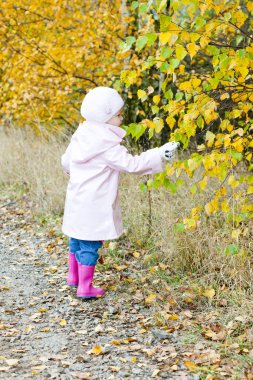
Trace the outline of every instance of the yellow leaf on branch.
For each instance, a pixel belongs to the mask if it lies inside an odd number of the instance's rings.
[[[169,46],[173,46],[177,40],[179,35],[171,32],[163,32],[162,34],[161,32],[159,38],[162,45],[165,45],[167,42]]]
[[[191,59],[195,56],[199,49],[199,46],[192,42],[192,43],[187,44],[187,49],[190,55]]]

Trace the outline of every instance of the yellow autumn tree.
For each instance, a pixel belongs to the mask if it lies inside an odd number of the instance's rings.
[[[216,183],[215,190],[204,206],[197,204],[190,216],[183,219],[177,226],[178,230],[197,228],[199,221],[201,211],[208,215],[223,213],[230,224],[238,237],[242,231],[239,225],[250,222],[253,216],[253,178],[252,171],[253,135],[252,114],[253,94],[253,1],[232,0],[228,2],[224,0],[191,1],[187,0],[156,0],[152,1],[133,1],[131,6],[135,10],[139,28],[133,35],[128,35],[121,47],[120,58],[128,62],[128,66],[121,74],[121,80],[131,97],[139,99],[136,121],[128,126],[128,134],[137,139],[147,133],[150,139],[163,138],[180,141],[183,149],[190,149],[191,154],[188,159],[180,160],[168,167],[166,172],[156,177],[155,181],[149,182],[150,186],[166,185],[173,193],[182,182],[179,178],[184,172],[191,178],[197,170],[202,174],[190,188],[190,193],[204,192],[209,182]],[[231,253],[235,253],[238,248],[231,244]]]
[[[0,79],[1,83],[0,102],[0,113],[2,124],[12,123],[17,126],[32,125],[35,129],[39,128],[53,130],[58,129],[67,124],[72,127],[79,120],[79,111],[80,99],[87,90],[97,85],[112,85],[120,75],[121,61],[114,59],[118,48],[119,40],[124,37],[127,26],[131,21],[120,0],[106,1],[54,0],[50,1],[6,0],[1,3],[0,18],[0,33],[1,37],[0,54]]]

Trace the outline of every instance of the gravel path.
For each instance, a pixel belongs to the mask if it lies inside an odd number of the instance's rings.
[[[164,331],[147,329],[150,321],[149,309],[138,303],[138,299],[132,300],[132,296],[124,292],[124,286],[115,289],[115,274],[111,271],[96,274],[97,283],[107,288],[106,297],[91,301],[83,301],[75,298],[75,289],[66,285],[67,254],[65,244],[51,232],[51,236],[45,236],[33,219],[28,209],[22,209],[14,201],[1,206],[2,233],[1,240],[1,301],[1,348],[0,379],[7,379],[79,379],[133,379],[137,380],[152,379],[157,377],[169,379],[198,379],[198,376],[186,375],[183,365],[180,373],[180,362],[175,374],[171,368],[177,355],[177,348],[173,341],[175,337],[166,335]]]
[[[0,290],[0,334],[1,338],[0,367],[0,379],[46,379],[69,380],[73,379],[110,380],[126,379],[143,380],[158,378],[163,379],[185,379],[189,380],[208,379],[241,379],[252,380],[253,366],[253,351],[250,344],[253,340],[251,333],[252,319],[250,315],[231,317],[231,321],[226,325],[222,325],[223,309],[205,309],[195,306],[190,310],[176,302],[168,302],[169,289],[161,287],[157,295],[160,300],[168,300],[164,314],[167,319],[166,327],[157,326],[154,319],[155,308],[150,291],[150,284],[145,278],[147,271],[142,268],[142,260],[136,260],[125,250],[122,258],[105,256],[104,264],[98,266],[95,277],[95,283],[106,290],[105,297],[94,300],[86,301],[76,298],[75,293],[76,289],[66,285],[67,267],[67,243],[56,228],[43,227],[34,220],[28,199],[24,199],[18,202],[7,200],[0,201],[1,224],[0,257],[1,261]],[[240,344],[242,336],[247,337],[248,343],[244,340],[244,346]]]

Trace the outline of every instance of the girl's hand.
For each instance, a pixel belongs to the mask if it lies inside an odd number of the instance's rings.
[[[169,161],[174,158],[176,154],[176,150],[179,148],[180,144],[179,142],[170,142],[163,145],[163,146],[159,148],[160,152],[162,158],[168,161]]]

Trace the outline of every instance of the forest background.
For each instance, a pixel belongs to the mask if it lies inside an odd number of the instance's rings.
[[[133,257],[143,263],[145,270],[144,280],[151,281],[155,295],[159,281],[177,287],[187,282],[192,290],[192,295],[188,299],[189,306],[198,295],[215,304],[232,299],[233,305],[241,305],[242,299],[248,302],[252,295],[252,268],[253,166],[252,162],[253,142],[252,108],[253,98],[253,1],[232,0],[134,1],[103,1],[55,0],[48,2],[7,0],[2,2],[0,13],[0,31],[1,35],[0,62],[1,147],[2,151],[1,176],[2,191],[9,194],[26,193],[33,199],[36,215],[39,221],[59,232],[67,178],[62,174],[59,161],[71,135],[82,120],[79,112],[82,99],[89,89],[99,85],[112,86],[120,92],[126,101],[124,124],[128,136],[126,144],[132,152],[139,152],[171,140],[180,141],[181,148],[176,161],[168,165],[163,173],[152,177],[139,178],[123,176],[120,192],[126,228],[126,234],[120,244],[133,253]],[[156,297],[152,295],[149,303],[155,302]],[[115,260],[120,258],[115,247]]]

